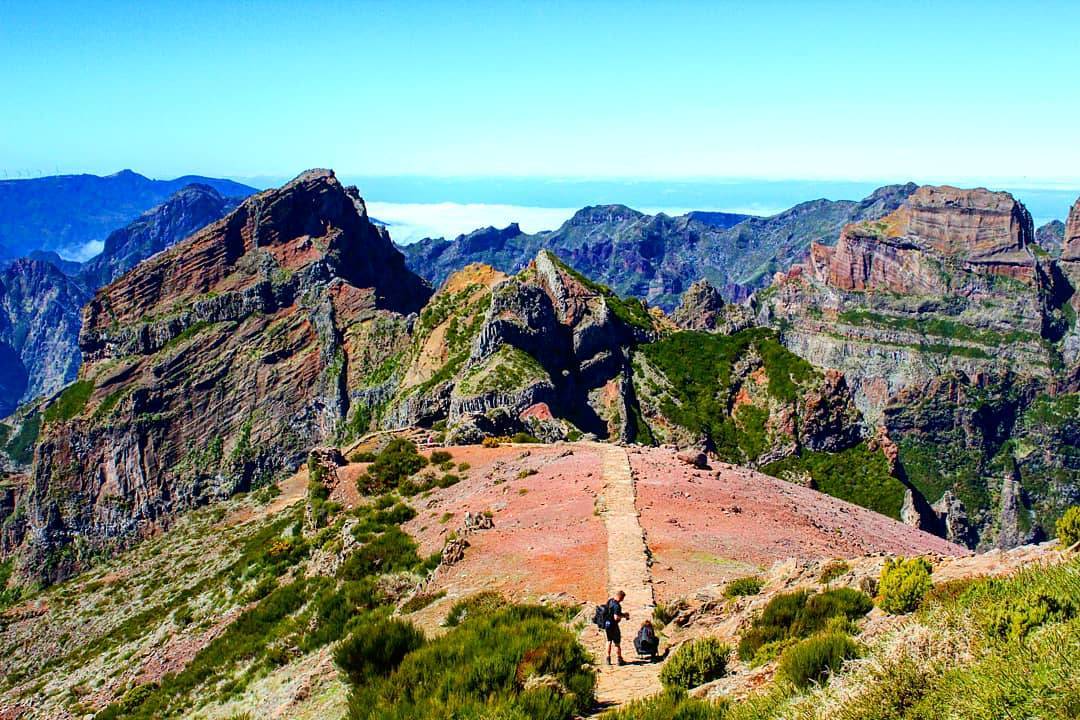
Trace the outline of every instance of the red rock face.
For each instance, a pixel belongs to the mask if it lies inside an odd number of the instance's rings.
[[[1078,199],[1071,208],[1065,230],[1062,255],[1062,259],[1068,261],[1080,261],[1080,199]]]
[[[948,292],[948,279],[942,274],[939,260],[956,261],[973,270],[1007,276],[1025,282],[1033,282],[1036,274],[1035,261],[1026,249],[1033,239],[1032,220],[1027,210],[1010,195],[983,189],[965,190],[949,187],[924,186],[918,189],[901,208],[879,221],[849,225],[843,230],[836,247],[812,246],[808,268],[818,280],[844,290],[864,291],[874,289],[902,293],[926,294]]]
[[[91,553],[121,544],[167,522],[176,512],[267,482],[300,462],[309,449],[339,435],[354,412],[349,380],[368,374],[396,350],[405,333],[405,314],[422,307],[431,293],[426,284],[404,267],[404,259],[384,232],[370,222],[355,188],[343,188],[330,171],[309,171],[283,187],[251,197],[229,215],[101,289],[86,309],[80,344],[85,360],[79,376],[91,395],[71,418],[47,422],[35,454],[32,485],[26,501],[25,563],[53,580],[78,567],[78,555],[65,550],[77,537]]]
[[[938,252],[972,261],[1021,252],[1033,241],[1034,235],[1030,213],[1008,193],[989,191],[985,189],[963,190],[948,186],[923,186],[918,189],[897,213],[902,222],[898,230],[900,235],[917,238]]]

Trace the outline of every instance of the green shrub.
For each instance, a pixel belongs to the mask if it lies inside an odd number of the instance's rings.
[[[807,638],[784,650],[780,657],[777,671],[779,676],[802,690],[812,683],[824,683],[832,672],[838,671],[845,661],[858,655],[858,647],[846,634],[835,632],[827,632]]]
[[[519,443],[536,444],[541,442],[538,438],[528,433],[522,432],[518,432],[511,437],[511,441],[515,443]]]
[[[1070,547],[1080,541],[1080,506],[1072,506],[1066,510],[1064,514],[1058,520],[1055,527],[1057,540],[1058,539],[1062,547]]]
[[[1005,640],[1022,640],[1030,632],[1049,622],[1058,622],[1071,619],[1076,615],[1078,600],[1070,598],[1060,598],[1042,591],[1035,591],[1016,598],[1011,603],[995,605],[991,610],[987,629],[992,635]]]
[[[412,569],[421,563],[416,551],[418,546],[409,535],[395,526],[390,526],[382,533],[369,541],[349,555],[338,570],[338,577],[349,580],[359,580],[370,575],[381,574]]]
[[[731,650],[729,646],[722,643],[716,638],[708,637],[691,641],[680,646],[666,662],[661,670],[660,679],[665,688],[680,688],[688,690],[725,675]]]
[[[395,670],[408,653],[421,647],[425,641],[424,634],[410,622],[391,618],[363,625],[344,640],[336,647],[333,654],[334,662],[351,683],[358,685],[375,676],[386,676]]]
[[[616,711],[603,715],[604,720],[723,720],[727,713],[728,703],[724,701],[714,702],[689,697],[683,689],[667,689],[662,692],[647,698],[625,704]]]
[[[500,593],[493,591],[484,591],[459,600],[453,604],[445,620],[445,625],[453,627],[468,619],[490,615],[507,605],[507,601]]]
[[[437,450],[430,453],[429,460],[430,464],[435,465],[440,465],[444,463],[452,461],[452,454],[448,451]]]
[[[371,463],[377,458],[376,453],[369,451],[358,451],[349,457],[350,462],[355,463]]]
[[[461,478],[458,475],[451,473],[445,473],[435,484],[440,488],[447,488],[459,483]]]
[[[880,576],[878,605],[886,612],[892,614],[904,614],[916,610],[932,586],[930,578],[932,567],[924,557],[887,559]]]
[[[561,625],[556,611],[538,606],[508,606],[487,615],[469,617],[460,625],[405,656],[399,667],[386,680],[355,687],[349,699],[349,720],[449,718],[504,720],[566,720],[586,713],[592,705],[596,675],[588,668],[589,656],[570,631]],[[541,677],[551,682],[530,682]]]
[[[838,588],[815,594],[803,590],[774,596],[742,637],[739,644],[739,657],[745,661],[752,661],[762,647],[771,643],[779,643],[794,638],[804,638],[826,628],[832,618],[841,617],[852,621],[864,616],[872,609],[873,603],[865,593],[849,588]]]
[[[403,614],[410,614],[418,611],[432,604],[446,595],[445,589],[434,593],[416,593],[400,606],[400,612]]]
[[[683,602],[676,602],[672,603],[657,603],[653,610],[652,616],[654,624],[659,628],[663,627],[673,620],[684,607]]]
[[[819,582],[823,584],[829,584],[834,580],[845,575],[850,571],[850,567],[847,562],[840,560],[833,560],[825,565],[819,577]]]
[[[415,444],[404,438],[395,438],[389,442],[369,466],[365,475],[370,476],[362,490],[368,492],[384,492],[392,489],[428,464],[428,459],[419,454]]]
[[[758,577],[751,576],[734,579],[725,586],[724,595],[729,598],[756,595],[760,592],[763,585],[763,580]]]

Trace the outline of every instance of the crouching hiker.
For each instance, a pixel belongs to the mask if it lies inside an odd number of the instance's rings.
[[[645,657],[649,657],[652,662],[656,661],[658,657],[659,645],[659,640],[651,621],[646,619],[639,630],[634,640],[635,649],[639,656]]]
[[[623,611],[621,603],[625,598],[625,592],[620,590],[602,606],[596,606],[593,621],[605,633],[607,641],[607,664],[611,665],[611,655],[612,645],[616,649],[618,664],[625,665],[621,649],[621,632],[619,624],[621,620],[630,618],[629,613]]]

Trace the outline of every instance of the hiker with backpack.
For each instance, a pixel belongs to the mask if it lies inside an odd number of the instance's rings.
[[[607,643],[607,664],[611,665],[611,652],[613,644],[616,650],[618,666],[625,665],[621,649],[621,631],[619,625],[622,619],[630,619],[629,613],[623,611],[621,603],[625,598],[625,592],[620,590],[602,606],[597,606],[594,616],[594,623],[605,632]]]
[[[659,648],[659,638],[656,633],[651,621],[646,619],[639,630],[634,642],[635,650],[640,656],[649,657],[652,662],[656,662],[658,658]]]

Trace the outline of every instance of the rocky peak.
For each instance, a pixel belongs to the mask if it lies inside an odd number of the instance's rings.
[[[1068,219],[1064,229],[1062,251],[1062,259],[1066,261],[1080,261],[1080,199],[1078,199],[1071,208]]]
[[[948,186],[922,186],[895,211],[875,220],[867,220],[845,226],[835,247],[812,244],[807,268],[818,280],[843,290],[883,289],[900,293],[947,293],[953,290],[941,269],[941,261],[956,264],[968,270],[1004,275],[1032,284],[1037,274],[1036,264],[1028,249],[1034,238],[1032,219],[1026,208],[1008,193],[989,191],[985,189],[963,190]]]
[[[725,307],[725,303],[719,291],[706,280],[698,280],[684,293],[681,304],[672,315],[672,319],[680,328],[688,330],[710,330],[715,329],[717,322]]]
[[[919,188],[897,212],[884,219],[890,236],[912,238],[944,255],[958,257],[973,261],[1022,252],[1033,240],[1034,234],[1032,219],[1028,210],[1009,193],[988,191],[984,188],[966,190],[948,186],[924,186]]]
[[[431,288],[408,270],[385,232],[370,222],[356,188],[342,186],[330,171],[308,171],[281,188],[262,192],[184,241],[142,263],[98,292],[86,308],[80,342],[86,360],[75,383],[48,402],[31,472],[33,489],[26,495],[22,524],[8,536],[8,543],[20,543],[24,566],[51,577],[61,577],[83,558],[69,549],[75,538],[90,552],[126,542],[185,509],[266,483],[297,466],[310,449],[338,437],[363,420],[363,393],[350,394],[350,387],[382,366],[405,342],[412,313],[427,301]]]
[[[418,310],[432,293],[428,285],[405,268],[403,256],[393,245],[387,232],[369,221],[366,208],[355,187],[343,187],[330,170],[309,170],[281,188],[268,190],[248,198],[229,215],[143,264],[100,291],[86,308],[84,333],[93,345],[93,334],[117,323],[121,325],[170,314],[174,306],[212,295],[247,292],[249,296],[264,296],[289,283],[294,291],[319,278],[325,283],[336,277],[356,288],[370,289],[377,306],[406,313]]]
[[[648,216],[621,204],[608,205],[588,206],[576,212],[565,225],[571,226],[577,226],[598,225],[608,223],[618,223],[638,220]]]
[[[500,249],[504,246],[507,240],[520,236],[522,232],[518,223],[514,222],[501,229],[491,226],[473,231],[467,234],[460,235],[454,241],[460,245],[460,252],[481,252]]]

